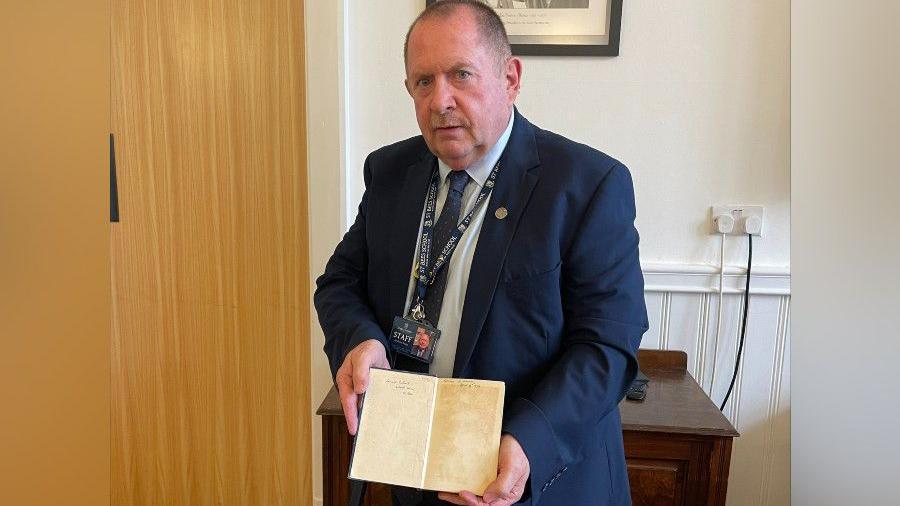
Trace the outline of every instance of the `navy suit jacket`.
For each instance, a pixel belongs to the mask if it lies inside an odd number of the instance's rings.
[[[630,504],[618,405],[637,370],[636,354],[641,337],[648,327],[639,259],[632,180],[626,167],[605,154],[534,126],[517,112],[474,254],[463,310],[453,373],[455,377],[497,380],[506,382],[503,432],[513,435],[525,450],[532,471],[523,503],[550,505],[576,504],[609,505]],[[367,339],[380,339],[387,348],[392,319],[403,311],[426,190],[436,159],[419,136],[379,149],[368,156],[364,168],[365,190],[355,221],[338,246],[317,283],[315,298],[333,376],[351,349]],[[509,210],[505,220],[494,216],[500,206]]]

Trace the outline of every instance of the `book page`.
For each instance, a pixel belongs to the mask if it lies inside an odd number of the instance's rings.
[[[482,495],[486,486],[496,479],[505,386],[503,382],[446,378],[438,381],[425,481],[425,488],[431,490],[454,492],[466,490]]]
[[[350,471],[350,478],[417,488],[421,488],[423,484],[429,425],[432,414],[437,377],[371,368],[369,386],[365,395]]]

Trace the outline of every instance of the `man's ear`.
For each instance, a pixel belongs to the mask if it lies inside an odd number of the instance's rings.
[[[504,74],[507,85],[507,93],[510,100],[511,101],[515,100],[520,91],[522,72],[522,63],[520,59],[516,57],[511,57],[506,63]]]
[[[412,92],[410,88],[408,79],[404,79],[404,86],[407,92],[410,96],[412,96]]]

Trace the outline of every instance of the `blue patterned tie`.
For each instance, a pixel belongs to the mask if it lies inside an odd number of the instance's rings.
[[[440,215],[434,228],[432,247],[429,257],[432,265],[458,226],[464,190],[469,180],[469,176],[465,170],[453,170],[448,174],[449,184],[449,190]],[[446,285],[449,267],[449,258],[436,276],[434,282],[428,287],[424,301],[425,316],[432,325],[437,326]]]

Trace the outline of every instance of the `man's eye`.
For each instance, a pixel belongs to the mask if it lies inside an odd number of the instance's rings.
[[[462,79],[468,79],[472,74],[468,71],[464,70],[461,70],[457,71],[457,78]]]
[[[422,78],[417,81],[417,86],[421,87],[428,86],[431,82],[430,78]]]

